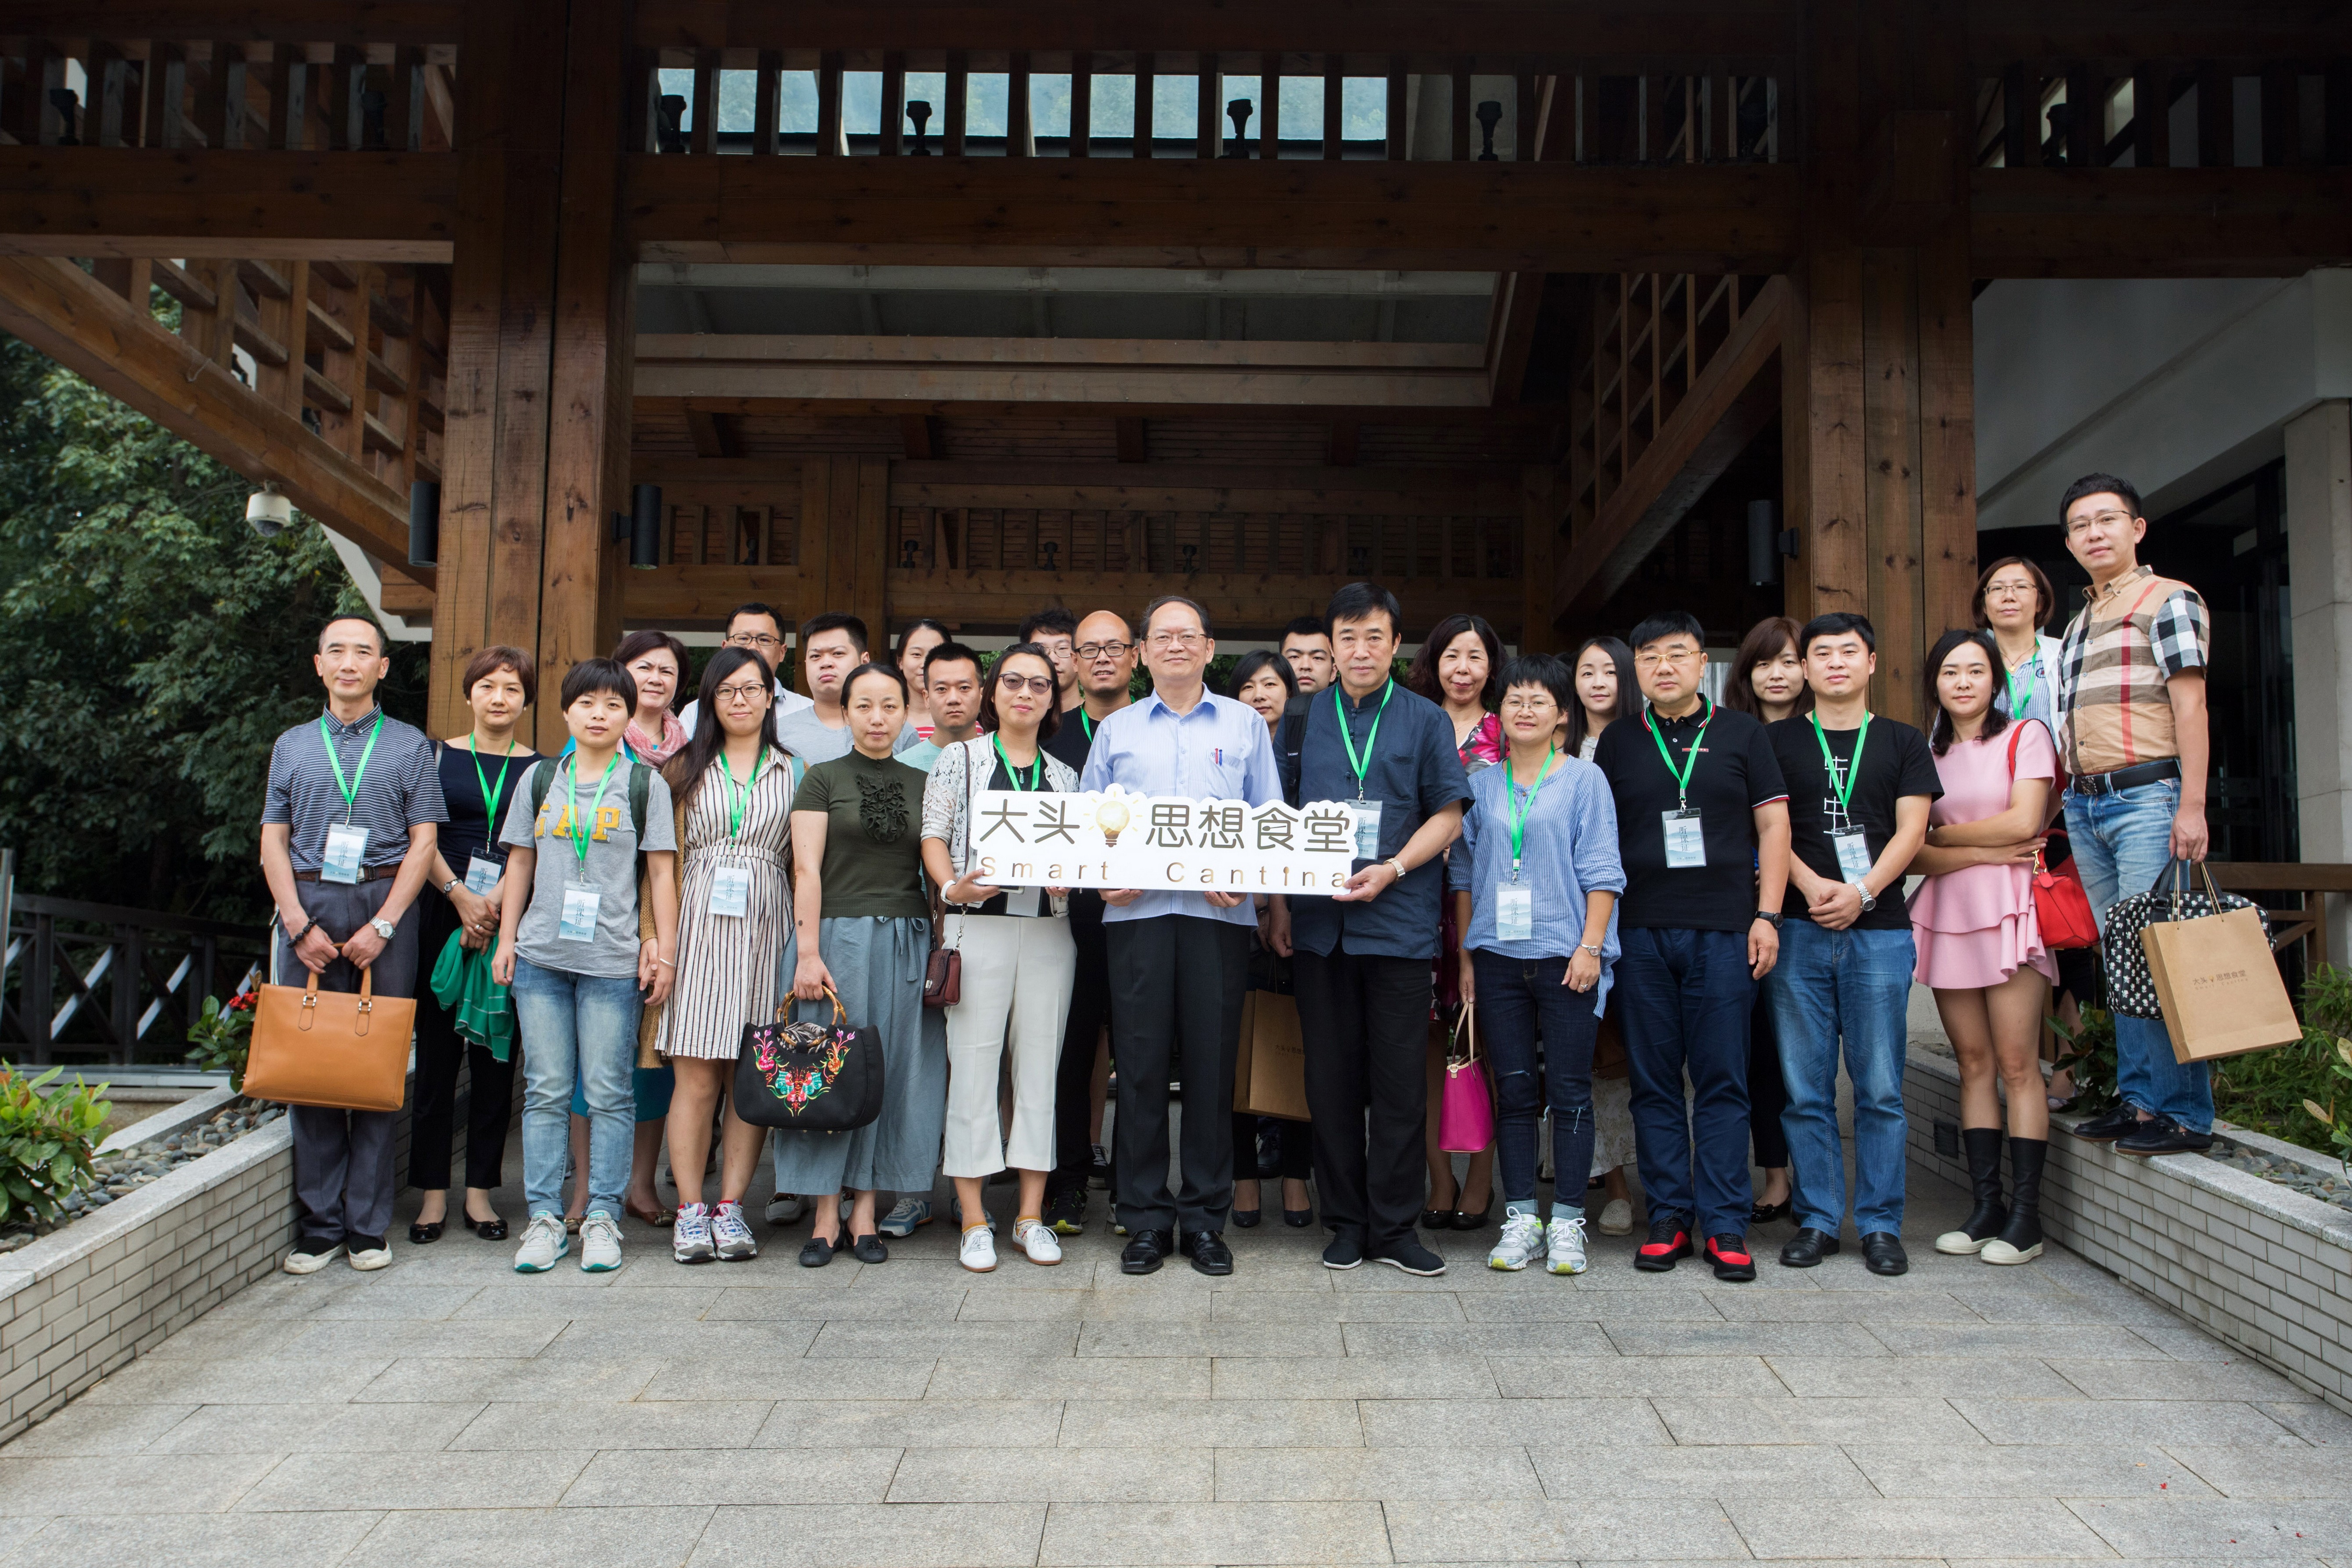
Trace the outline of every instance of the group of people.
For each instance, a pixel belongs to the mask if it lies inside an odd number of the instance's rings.
[[[1040,611],[992,658],[923,621],[882,651],[855,616],[822,614],[796,628],[803,695],[779,679],[787,628],[766,605],[739,607],[682,712],[688,649],[650,630],[564,672],[558,699],[568,741],[548,756],[519,739],[538,679],[528,651],[485,647],[462,673],[468,732],[436,742],[377,707],[385,645],[364,616],[332,619],[319,638],[326,711],[278,741],[262,823],[281,978],[307,968],[327,987],[413,994],[421,963],[474,955],[513,1006],[503,1035],[441,994],[419,999],[410,1172],[424,1194],[412,1241],[444,1233],[458,1066],[471,1068],[462,1225],[490,1240],[519,1051],[526,1205],[517,1269],[619,1268],[623,1214],[668,1226],[677,1262],[748,1259],[760,1247],[747,1210],[769,1132],[735,1116],[730,1079],[747,1025],[844,1016],[879,1041],[882,1111],[851,1131],[776,1131],[770,1223],[809,1222],[799,1262],[877,1261],[925,1222],[944,1173],[966,1268],[1057,1262],[1105,1184],[1126,1272],[1234,1270],[1227,1230],[1262,1223],[1261,1177],[1278,1177],[1285,1222],[1325,1226],[1325,1266],[1444,1272],[1423,1231],[1499,1227],[1491,1267],[1583,1272],[1589,1201],[1606,1233],[1631,1230],[1630,1162],[1648,1207],[1634,1267],[1664,1271],[1696,1254],[1722,1279],[1753,1279],[1750,1228],[1793,1219],[1779,1262],[1803,1268],[1837,1251],[1849,1212],[1869,1270],[1906,1272],[1904,1057],[1913,984],[1930,987],[1962,1068],[1963,1141],[1976,1203],[1937,1250],[2021,1264],[2042,1250],[2037,1201],[2051,1122],[2038,1047],[2053,985],[2089,994],[2040,937],[2032,869],[2068,845],[2097,913],[2204,847],[2203,601],[2138,563],[2140,499],[2125,480],[2094,474],[2066,491],[2061,526],[2093,585],[2059,641],[2057,594],[2038,566],[2011,557],[1984,570],[1970,626],[1944,633],[1926,660],[1921,730],[1871,710],[1876,633],[1853,612],[1760,622],[1714,682],[1700,623],[1671,612],[1560,657],[1506,650],[1478,616],[1446,617],[1397,677],[1405,632],[1394,596],[1358,582],[1208,689],[1217,643],[1208,610],[1179,595],[1124,613]],[[1328,896],[1004,886],[977,875],[973,825],[979,791],[1102,791],[1346,806],[1355,828],[1353,871]],[[394,1113],[293,1108],[299,1229],[288,1270],[388,1262]],[[2212,1114],[2204,1068],[2175,1065],[2161,1025],[2117,1016],[2122,1109],[2076,1130],[2139,1154],[2203,1147]],[[1232,1113],[1244,995],[1271,962],[1286,969],[1304,1044],[1306,1121]],[[1467,1010],[1492,1079],[1495,1142],[1459,1176],[1434,1128],[1447,1023]],[[961,955],[955,999],[925,1005],[937,948]],[[1836,1098],[1841,1062],[1853,1091],[1851,1206]],[[665,1145],[679,1204],[660,1207],[654,1171]],[[1009,1233],[988,1207],[995,1185],[1011,1187]]]

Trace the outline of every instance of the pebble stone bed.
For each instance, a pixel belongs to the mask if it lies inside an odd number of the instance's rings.
[[[2225,1135],[2217,1139],[2204,1157],[2345,1209],[2352,1211],[2352,1177],[2339,1172],[2332,1173],[2316,1171],[2300,1163],[2260,1153],[2233,1143]]]
[[[11,1226],[0,1233],[0,1254],[15,1251],[63,1227],[83,1214],[106,1205],[161,1178],[178,1166],[213,1152],[283,1117],[286,1108],[240,1098],[222,1109],[203,1123],[163,1139],[152,1140],[99,1157],[91,1163],[97,1184],[63,1200],[58,1220]]]

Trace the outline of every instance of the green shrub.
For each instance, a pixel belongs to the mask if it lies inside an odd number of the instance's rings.
[[[57,1218],[64,1199],[93,1182],[91,1164],[98,1134],[111,1109],[102,1098],[106,1084],[92,1089],[78,1077],[71,1085],[44,1091],[63,1070],[58,1068],[27,1080],[11,1066],[0,1062],[0,1223],[20,1224]]]
[[[204,1070],[227,1070],[232,1089],[241,1093],[249,1050],[255,994],[248,990],[230,998],[226,1005],[209,995],[205,1001],[200,1020],[188,1029],[186,1037],[192,1047],[185,1058]]]
[[[2112,1015],[2104,1009],[2085,1005],[2080,1009],[2081,1024],[2073,1030],[2053,1016],[2045,1020],[2062,1042],[2058,1051],[2058,1065],[2073,1067],[2076,1089],[2075,1111],[2093,1116],[2113,1108],[2119,1100],[2116,1037]]]
[[[2301,1042],[2213,1062],[2212,1084],[2217,1114],[2237,1124],[2315,1152],[2342,1153],[2352,1140],[2338,1130],[2343,1121],[2352,1121],[2352,1110],[2338,1119],[2336,1104],[2343,1079],[2352,1079],[2340,1054],[2344,1036],[2352,1035],[2352,977],[2324,964],[2314,972],[2304,987],[2303,1014],[2306,1025]]]

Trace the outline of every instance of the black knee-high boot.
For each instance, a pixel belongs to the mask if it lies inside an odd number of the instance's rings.
[[[2012,1181],[2012,1198],[2009,1216],[2002,1229],[1979,1254],[1987,1263],[2013,1264],[2027,1262],[2041,1254],[2043,1237],[2039,1220],[2039,1192],[2049,1146],[2047,1140],[2012,1138],[2010,1142]]]
[[[2003,1133],[2000,1129],[1963,1129],[1961,1136],[1973,1189],[1974,1206],[1960,1228],[1937,1237],[1937,1249],[1945,1254],[1976,1254],[2000,1231],[2010,1218],[2010,1209],[2003,1204],[2000,1173],[2000,1154]]]

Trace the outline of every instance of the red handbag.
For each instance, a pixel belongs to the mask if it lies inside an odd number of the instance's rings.
[[[2100,939],[2085,889],[2071,862],[2054,870],[2047,867],[2037,850],[2031,894],[2043,946],[2051,950],[2072,950],[2096,946]],[[2011,776],[2015,777],[2016,753],[2022,729],[2022,721],[2013,726],[2007,754]]]

